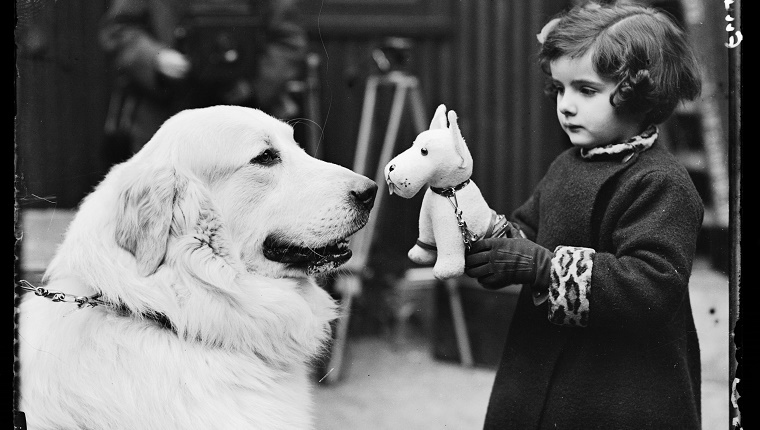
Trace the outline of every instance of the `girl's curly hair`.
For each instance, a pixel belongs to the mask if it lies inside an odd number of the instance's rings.
[[[667,119],[680,101],[696,99],[702,90],[696,57],[687,42],[683,31],[666,12],[659,9],[635,5],[604,5],[594,2],[578,6],[560,15],[557,23],[545,36],[538,56],[540,68],[551,77],[550,62],[564,56],[578,58],[592,51],[592,67],[601,76],[618,83],[610,98],[610,103],[617,108],[624,108],[632,112],[645,113],[644,121],[647,125],[661,123]],[[550,84],[545,92],[556,99],[556,89]]]

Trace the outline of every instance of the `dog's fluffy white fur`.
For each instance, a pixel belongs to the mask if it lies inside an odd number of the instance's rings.
[[[78,308],[75,303],[54,302],[29,293],[19,308],[20,410],[25,413],[29,429],[297,429],[312,428],[310,360],[322,352],[330,336],[330,321],[336,317],[335,302],[311,279],[308,265],[298,259],[284,263],[265,258],[267,238],[300,249],[316,249],[344,239],[366,224],[376,183],[343,167],[312,158],[294,142],[292,127],[255,109],[226,106],[183,111],[168,120],[141,151],[125,162],[115,166],[81,205],[43,279],[47,289],[77,296],[101,295],[100,299],[113,304]],[[172,327],[160,324],[155,315],[166,316]],[[344,261],[328,263],[328,270]]]

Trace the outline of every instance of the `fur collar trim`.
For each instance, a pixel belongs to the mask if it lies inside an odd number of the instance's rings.
[[[652,124],[642,133],[629,139],[625,142],[597,147],[589,149],[581,148],[581,156],[586,159],[593,159],[602,156],[607,156],[621,154],[627,154],[629,155],[647,150],[654,144],[658,136],[658,128]]]

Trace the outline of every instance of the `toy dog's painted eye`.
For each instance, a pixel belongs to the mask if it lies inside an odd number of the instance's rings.
[[[421,151],[420,149],[422,155],[424,156],[428,155],[428,151],[427,149],[423,147],[422,149],[421,147]]]

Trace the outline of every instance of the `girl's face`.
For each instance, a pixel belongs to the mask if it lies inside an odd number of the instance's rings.
[[[593,70],[590,52],[581,57],[575,58],[563,56],[550,63],[550,67],[553,83],[557,89],[557,113],[560,124],[569,137],[573,145],[583,148],[591,148],[612,143],[620,143],[640,133],[643,115],[635,115],[613,107],[610,102],[610,97],[617,83],[600,76]]]

